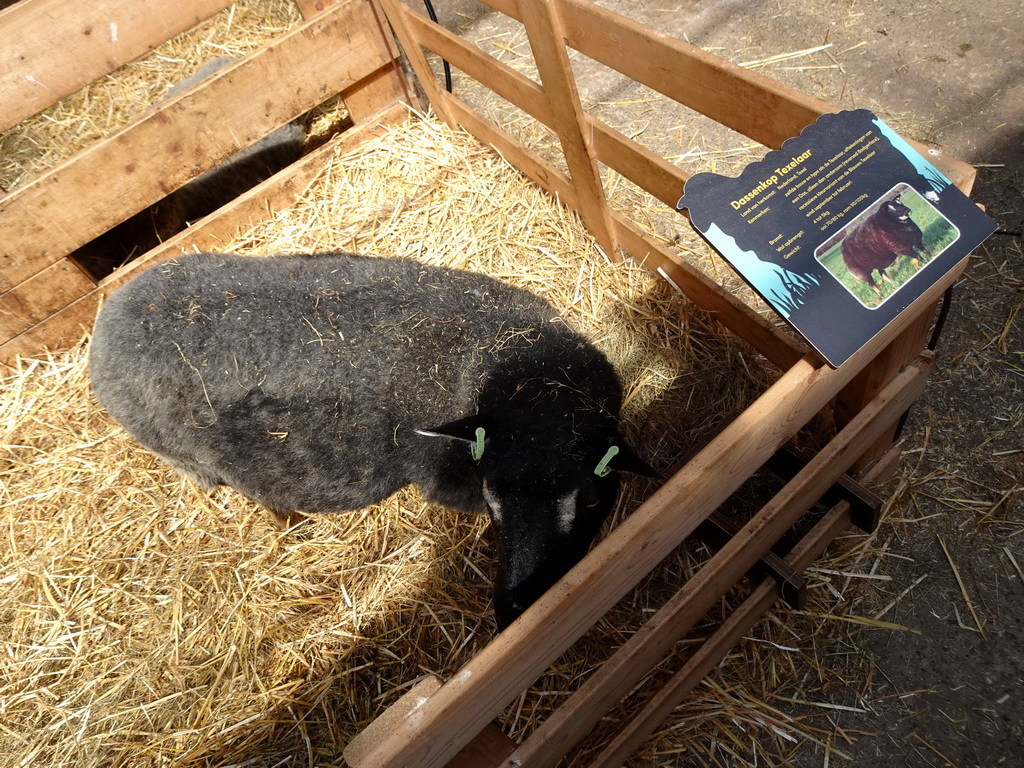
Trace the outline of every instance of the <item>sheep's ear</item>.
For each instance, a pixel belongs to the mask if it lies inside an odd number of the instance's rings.
[[[607,468],[615,472],[636,474],[641,476],[664,480],[664,476],[651,467],[626,443],[620,438],[615,444],[619,450],[606,463]]]
[[[487,431],[484,425],[486,421],[482,416],[476,415],[445,424],[431,429],[417,429],[416,433],[430,437],[443,437],[466,442],[470,444],[471,456],[476,462],[482,458],[485,449],[487,438]]]
[[[488,426],[485,418],[479,414],[447,423],[436,427],[419,429],[415,430],[418,434],[430,437],[444,437],[473,443],[477,441],[477,429],[482,427],[486,431]]]

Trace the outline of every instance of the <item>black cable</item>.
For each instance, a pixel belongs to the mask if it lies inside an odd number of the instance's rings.
[[[951,305],[954,286],[950,285],[943,294],[943,302],[930,339],[928,345],[928,350],[935,351]]]
[[[452,91],[452,80],[450,66],[448,60],[442,59],[445,78],[445,85],[446,89],[450,94]],[[430,0],[424,0],[427,12],[431,20],[435,23],[439,24],[437,16]]]
[[[953,286],[951,285],[943,294],[941,307],[930,337],[927,347],[930,351],[935,351],[940,337],[951,305],[953,293]],[[910,408],[903,413],[898,422],[895,432],[893,440],[896,443],[900,438],[910,413]]]

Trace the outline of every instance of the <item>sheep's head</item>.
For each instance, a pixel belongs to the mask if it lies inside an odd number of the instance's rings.
[[[554,421],[530,412],[514,412],[497,415],[481,414],[428,430],[421,433],[462,441],[475,460],[481,493],[489,512],[497,562],[494,584],[495,610],[499,627],[504,629],[585,556],[615,502],[622,471],[656,477],[656,473],[633,452],[617,433],[613,420],[607,417]]]

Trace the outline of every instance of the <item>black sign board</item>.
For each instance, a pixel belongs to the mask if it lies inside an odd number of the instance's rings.
[[[687,181],[677,209],[688,209],[691,222],[713,248],[834,367],[844,362],[996,230],[996,224],[922,156],[868,109],[827,114],[734,178],[711,173],[696,174]]]

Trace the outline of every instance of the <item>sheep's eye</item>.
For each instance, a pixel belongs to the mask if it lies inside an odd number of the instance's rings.
[[[599,505],[601,500],[601,496],[597,488],[592,485],[587,485],[582,488],[579,493],[578,500],[580,505],[586,508],[591,509]]]

